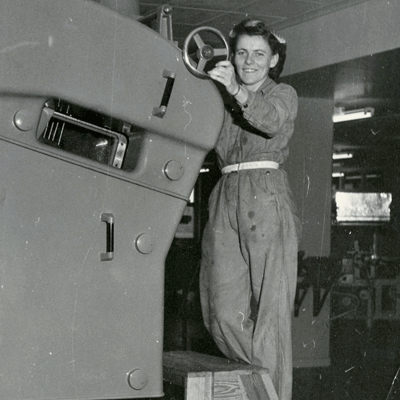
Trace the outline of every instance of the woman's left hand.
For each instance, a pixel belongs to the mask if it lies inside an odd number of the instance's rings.
[[[221,83],[225,86],[228,93],[232,95],[232,94],[237,93],[239,89],[239,85],[236,79],[236,75],[234,67],[230,61],[221,61],[216,64],[214,69],[208,71],[208,73],[212,79],[217,81]]]

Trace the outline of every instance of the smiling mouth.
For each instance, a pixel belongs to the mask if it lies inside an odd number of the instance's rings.
[[[244,69],[242,70],[246,73],[252,73],[257,71],[254,69]]]

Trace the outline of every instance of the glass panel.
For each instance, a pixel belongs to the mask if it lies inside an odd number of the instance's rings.
[[[115,143],[115,138],[98,132],[94,132],[82,127],[77,126],[69,123],[52,118],[47,128],[38,140],[49,145],[98,162],[109,165],[111,161],[113,150]]]
[[[337,210],[336,218],[337,222],[381,222],[390,221],[390,206],[392,199],[391,193],[367,193],[345,192],[338,192],[335,194],[336,206],[336,212]]]

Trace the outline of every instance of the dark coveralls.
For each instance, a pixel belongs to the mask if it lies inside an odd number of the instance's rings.
[[[223,174],[209,198],[209,218],[203,235],[200,280],[200,291],[204,322],[220,350],[229,358],[236,359],[268,368],[280,400],[290,400],[292,388],[292,356],[291,323],[297,276],[297,257],[300,223],[296,214],[286,174],[283,169],[261,168]],[[288,156],[288,144],[294,129],[294,122],[297,112],[297,94],[290,85],[278,84],[268,78],[257,92],[250,92],[247,102],[241,106],[232,100],[232,105],[228,105],[224,124],[216,148],[220,167],[252,161],[275,161],[281,166]]]

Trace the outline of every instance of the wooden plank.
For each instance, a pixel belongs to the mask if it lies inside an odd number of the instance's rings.
[[[174,351],[164,353],[164,379],[181,386],[185,387],[186,400],[278,400],[276,393],[267,369],[257,366],[222,358],[188,351]]]
[[[269,374],[261,374],[261,377],[264,383],[266,389],[271,400],[279,400],[279,399],[274,386],[272,382],[272,380]]]
[[[164,353],[164,367],[169,368],[174,368],[189,372],[202,371],[210,371],[214,372],[221,371],[241,371],[245,370],[256,371],[263,371],[268,372],[268,369],[241,362],[219,357],[188,351],[173,351]]]
[[[214,383],[214,395],[213,400],[243,400],[243,396],[241,387],[239,383],[238,376],[237,372],[230,372],[224,373],[218,372],[220,373],[214,373],[213,379]]]
[[[252,375],[244,375],[238,377],[241,384],[242,390],[245,395],[243,399],[250,400],[279,400],[273,388],[272,395],[274,397],[271,397],[271,394],[267,389],[264,383],[263,377],[259,374],[254,374]]]
[[[210,373],[204,376],[197,376],[195,377],[189,376],[186,381],[185,392],[185,400],[213,400],[213,383],[212,374]]]

